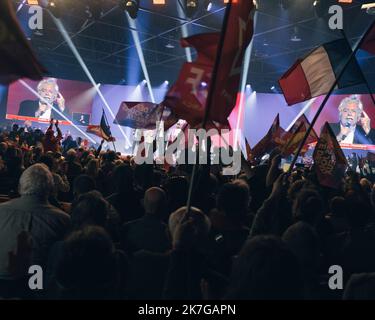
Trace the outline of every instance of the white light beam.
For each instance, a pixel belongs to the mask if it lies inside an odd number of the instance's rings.
[[[53,16],[53,14],[49,11],[48,11],[64,39],[72,51],[74,55],[80,64],[90,81],[93,85],[94,86],[97,93],[101,99],[113,119],[115,119],[115,116],[109,105],[100,90],[98,85],[94,79],[87,66],[76,48],[69,35],[65,28],[60,20]],[[128,147],[132,146],[128,138],[123,130],[121,126],[117,125],[120,130],[127,144],[127,148]]]
[[[147,82],[147,85],[149,92],[151,100],[154,104],[156,102],[155,99],[152,89],[152,87],[148,72],[148,71],[143,53],[143,51],[140,42],[139,36],[136,25],[135,21],[129,16],[128,12],[125,12],[129,24],[131,28],[131,31],[132,35],[136,48],[139,58],[144,75]]]

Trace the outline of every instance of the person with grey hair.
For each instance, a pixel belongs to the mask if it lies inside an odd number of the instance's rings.
[[[70,216],[53,206],[48,202],[48,198],[53,189],[53,176],[45,164],[35,164],[23,172],[19,182],[19,192],[22,197],[0,204],[0,286],[10,287],[17,283],[19,287],[21,282],[26,280],[28,270],[31,265],[38,265],[43,268],[46,264],[49,250],[52,245],[57,241],[62,239],[70,226]],[[24,287],[27,288],[27,284],[23,283]],[[27,237],[30,241],[22,241],[26,239]]]
[[[371,121],[367,114],[364,112],[363,105],[360,99],[357,95],[351,95],[351,96],[344,98],[341,102],[338,108],[339,112],[339,123],[331,123],[330,126],[334,134],[336,135],[338,142],[342,143],[357,144],[375,144],[375,130],[371,128]]]
[[[38,85],[37,89],[39,100],[26,100],[21,103],[19,110],[18,115],[31,117],[40,119],[49,120],[51,119],[64,120],[64,118],[62,115],[66,116],[68,115],[65,103],[65,100],[61,93],[60,93],[58,84],[56,79],[52,78],[48,78],[41,81]]]

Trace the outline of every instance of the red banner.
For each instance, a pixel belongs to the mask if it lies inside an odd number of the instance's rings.
[[[252,150],[252,155],[254,158],[258,158],[265,154],[270,152],[275,148],[280,145],[283,141],[282,138],[285,134],[285,130],[280,127],[279,113],[274,120],[271,127],[265,136],[256,144]]]
[[[227,22],[223,27],[223,46],[219,56],[216,84],[215,88],[211,88],[211,79],[221,35],[220,33],[209,33],[196,35],[188,38],[182,39],[182,47],[190,46],[195,48],[198,54],[198,58],[193,63],[185,63],[182,68],[178,79],[167,94],[165,102],[167,106],[171,108],[178,118],[186,120],[191,126],[196,126],[203,121],[205,110],[208,90],[214,90],[209,119],[224,124],[228,124],[228,117],[235,106],[240,82],[242,67],[245,51],[251,40],[253,33],[253,13],[254,6],[252,1],[246,0],[237,0],[230,4]]]
[[[218,58],[220,61],[217,73],[216,85],[214,89],[212,104],[210,111],[210,119],[217,121],[221,123],[226,123],[231,112],[235,106],[241,78],[242,66],[246,50],[253,36],[253,16],[255,7],[252,0],[239,0],[230,2],[230,9],[227,25],[224,30],[224,42],[221,54]]]
[[[282,150],[282,153],[284,157],[288,156],[296,152],[306,133],[310,125],[310,124],[305,115],[301,115],[293,125],[291,129],[284,135],[283,140],[285,141],[284,146]],[[308,149],[310,144],[315,142],[319,139],[314,129],[312,129],[301,151],[301,155],[307,152]]]
[[[171,88],[167,94],[164,102],[168,107],[172,109],[177,118],[186,120],[190,125],[195,126],[203,121],[207,95],[208,93],[208,86],[211,80],[212,71],[220,35],[220,33],[208,33],[197,35],[183,39],[181,43],[183,47],[194,47],[198,55],[196,61],[190,63],[188,62],[183,65],[178,78],[176,82]]]
[[[347,167],[347,161],[341,149],[339,144],[328,123],[326,122],[324,126],[317,144],[316,143],[315,149],[313,155],[314,162],[314,166],[320,185],[333,188],[339,188],[343,179],[345,171]]]

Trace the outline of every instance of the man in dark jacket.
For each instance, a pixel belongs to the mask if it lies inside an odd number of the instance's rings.
[[[356,95],[353,95],[344,99],[343,99],[339,106],[339,123],[334,123],[330,124],[332,131],[336,135],[338,142],[344,143],[355,144],[375,144],[375,130],[371,128],[370,119],[366,113],[364,112],[362,102]]]

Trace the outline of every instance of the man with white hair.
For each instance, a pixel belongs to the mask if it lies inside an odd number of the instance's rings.
[[[370,119],[363,109],[363,105],[360,99],[357,95],[351,95],[351,96],[344,98],[341,102],[338,109],[339,111],[339,118],[340,122],[331,124],[330,125],[333,132],[336,135],[338,142],[344,143],[355,144],[375,144],[375,130],[371,128]]]
[[[49,204],[48,198],[53,189],[53,178],[51,173],[44,164],[35,164],[23,172],[19,182],[19,192],[22,197],[0,204],[0,282],[21,279],[27,275],[28,268],[32,265],[38,265],[43,268],[46,264],[50,247],[57,241],[62,239],[70,225],[70,216]],[[20,239],[25,239],[25,233],[31,239],[30,247]],[[22,256],[28,255],[29,259],[23,259]],[[16,270],[22,270],[22,272],[13,272]],[[20,263],[24,265],[19,266]]]
[[[65,99],[59,91],[59,87],[56,79],[52,78],[42,80],[38,85],[37,90],[39,96],[39,100],[27,100],[22,102],[19,109],[18,115],[31,117],[40,119],[45,120],[55,119],[60,120],[64,119],[63,115],[67,116],[67,112],[65,104]]]

